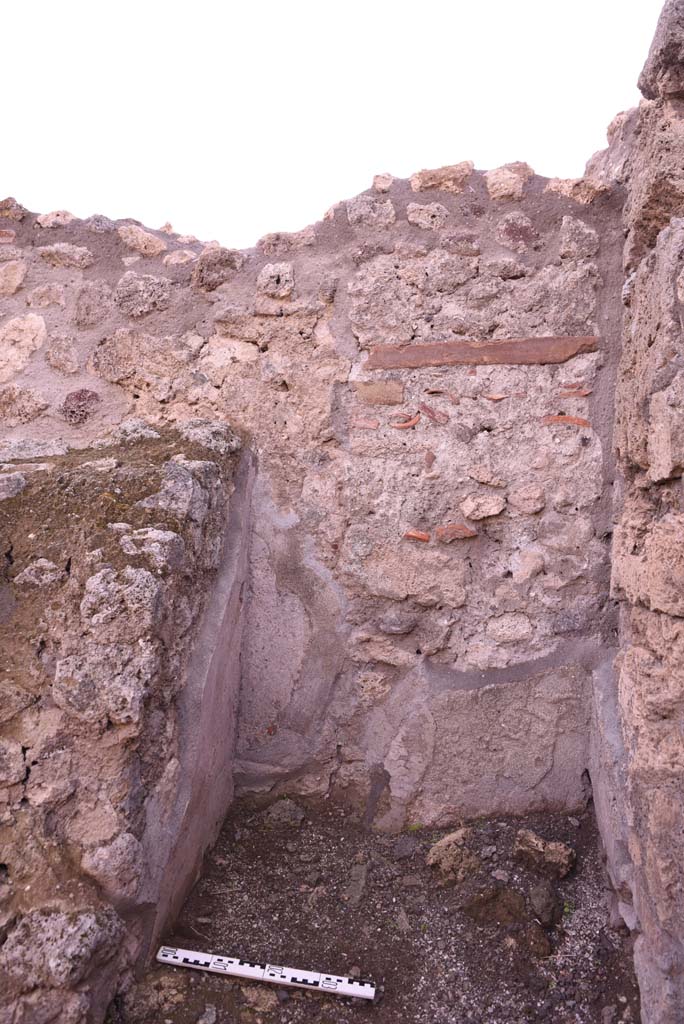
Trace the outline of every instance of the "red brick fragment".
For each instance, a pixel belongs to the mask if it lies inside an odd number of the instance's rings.
[[[591,427],[590,421],[580,417],[565,415],[551,415],[543,417],[542,422],[546,425],[559,424],[563,424],[589,428]]]
[[[577,388],[575,389],[568,389],[558,392],[558,397],[572,398],[587,397],[592,394],[592,389],[588,388]]]
[[[404,539],[413,540],[423,542],[430,542],[430,534],[418,530],[412,529],[407,531],[404,535]]]
[[[598,336],[564,337],[548,337],[501,339],[482,341],[461,339],[445,342],[402,345],[379,345],[372,348],[364,369],[406,369],[448,365],[537,365],[562,363],[579,354],[596,351],[600,340]]]
[[[0,231],[0,244],[10,244],[14,242],[16,236],[16,232],[11,229],[2,228]]]
[[[421,416],[420,411],[411,418],[406,421],[397,423],[390,424],[393,428],[398,429],[408,429],[418,424],[420,420]]]
[[[458,539],[465,539],[472,538],[477,536],[477,532],[464,524],[454,523],[437,527],[435,532],[436,540],[443,543],[450,543]]]
[[[421,403],[419,406],[419,410],[425,414],[432,421],[441,425],[447,424],[450,420],[450,416],[445,412],[433,409],[433,408],[425,403]]]

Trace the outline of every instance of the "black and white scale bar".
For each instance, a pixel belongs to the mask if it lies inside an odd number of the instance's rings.
[[[320,991],[324,993],[348,997],[348,996],[372,1000],[375,995],[375,987],[372,981],[289,968],[228,957],[217,956],[184,949],[162,946],[157,954],[156,961],[173,966],[182,966],[251,980]]]

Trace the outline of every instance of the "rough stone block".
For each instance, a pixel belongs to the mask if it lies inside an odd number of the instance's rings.
[[[416,192],[435,189],[455,194],[462,193],[468,179],[472,173],[474,166],[471,161],[464,161],[458,164],[445,166],[434,170],[424,170],[414,173],[410,179],[411,188]]]

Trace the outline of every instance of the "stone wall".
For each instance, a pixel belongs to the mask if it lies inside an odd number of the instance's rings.
[[[231,432],[195,422],[176,434],[131,424],[98,447],[10,463],[0,474],[0,536],[4,561],[0,587],[0,644],[3,652],[0,718],[0,932],[0,1020],[16,1022],[101,1020],[115,989],[150,948],[196,878],[205,848],[213,841],[232,798],[232,763],[237,707],[251,462],[246,456],[236,465],[237,438]]]
[[[684,570],[682,560],[684,525],[681,479],[684,466],[683,401],[684,198],[684,4],[679,0],[666,4],[640,84],[645,100],[623,120],[611,147],[628,153],[617,160],[628,193],[623,217],[626,230],[623,343],[617,390],[615,443],[620,471],[612,577],[613,594],[620,602],[620,654],[616,662],[618,699],[626,749],[609,832],[618,846],[609,862],[627,923],[639,933],[634,951],[642,996],[643,1018],[649,1024],[674,1024],[684,1019],[684,878],[682,834],[684,807],[684,748],[682,735],[684,708]]]
[[[131,416],[167,426],[198,417],[227,421],[248,436],[258,459],[236,780],[242,791],[334,792],[366,808],[379,827],[448,821],[462,814],[578,805],[585,797],[591,671],[612,628],[607,596],[609,513],[604,490],[611,473],[609,401],[615,358],[620,196],[606,186],[539,179],[524,163],[481,174],[466,163],[399,182],[380,176],[370,191],[329,211],[322,223],[293,236],[270,235],[244,254],[97,218],[82,223],[60,213],[36,218],[17,210],[3,254],[5,359],[1,397],[8,446],[41,441],[79,446]],[[479,737],[465,761],[462,735]]]

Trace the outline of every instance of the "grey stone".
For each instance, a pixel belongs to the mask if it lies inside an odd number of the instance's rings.
[[[264,812],[263,817],[266,823],[275,827],[297,827],[301,825],[305,819],[305,813],[295,802],[287,798],[283,798],[275,802]]]

